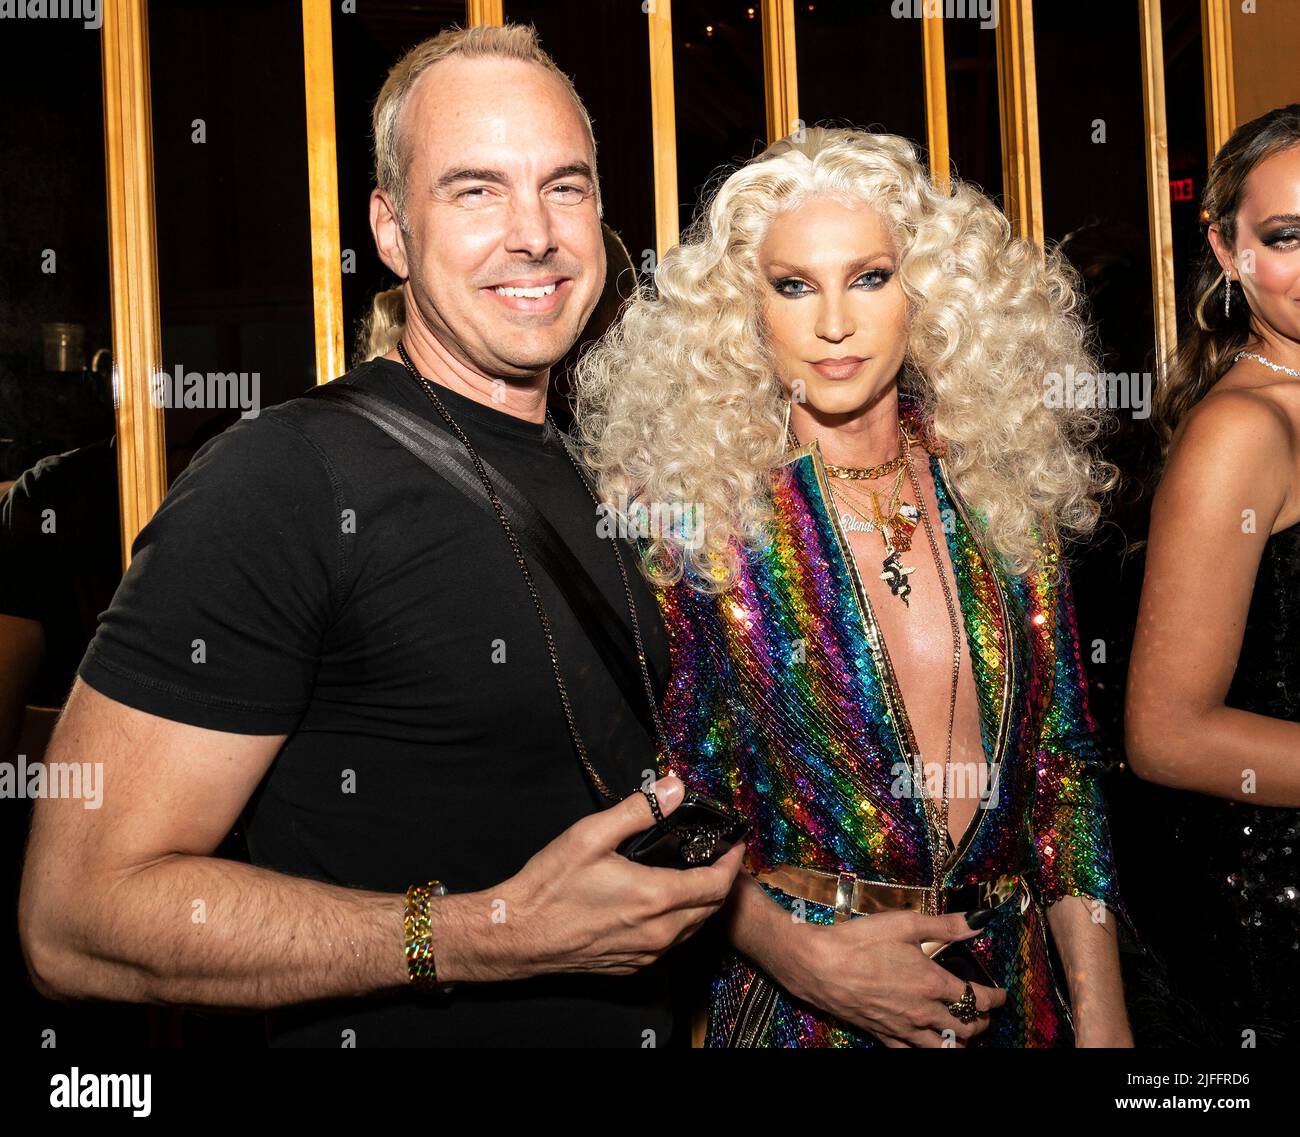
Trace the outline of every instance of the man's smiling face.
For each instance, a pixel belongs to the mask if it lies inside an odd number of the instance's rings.
[[[605,277],[605,259],[597,200],[594,159],[585,123],[561,81],[537,64],[507,59],[454,57],[435,64],[416,82],[397,125],[407,163],[404,266],[423,319],[451,353],[484,374],[509,380],[536,376],[561,359],[575,342],[597,302]]]

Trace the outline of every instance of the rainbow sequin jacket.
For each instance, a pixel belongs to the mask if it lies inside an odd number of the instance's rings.
[[[736,583],[723,595],[709,596],[683,582],[656,590],[671,644],[673,673],[663,706],[669,736],[666,769],[743,814],[752,825],[746,860],[755,872],[786,864],[855,874],[882,882],[926,886],[933,880],[924,804],[918,793],[898,792],[910,766],[903,740],[910,730],[870,607],[833,511],[823,463],[814,444],[792,453],[773,476],[775,539],[767,549],[746,555]],[[943,458],[929,455],[977,688],[989,791],[962,840],[946,859],[945,886],[984,881],[1003,873],[1022,873],[1042,908],[1070,893],[1096,898],[1123,915],[1098,777],[1101,766],[1067,575],[1055,542],[1045,541],[1043,567],[1017,577],[994,565],[978,536],[977,521],[952,488]],[[903,404],[915,437],[923,426],[913,403]]]

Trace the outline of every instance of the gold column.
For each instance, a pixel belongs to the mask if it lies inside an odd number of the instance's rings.
[[[1236,126],[1236,114],[1232,48],[1232,36],[1229,0],[1202,0],[1202,32],[1208,160],[1212,160]]]
[[[503,0],[467,0],[467,25],[471,27],[487,25],[502,25],[504,21]]]
[[[1006,211],[1017,234],[1042,246],[1044,236],[1036,90],[1036,70],[1033,35],[1032,0],[1003,0],[997,32],[997,59]]]
[[[161,367],[160,311],[157,262],[147,5],[146,0],[118,0],[104,6],[101,35],[113,365],[119,499],[124,568],[129,563],[131,543],[161,502],[167,488],[163,408],[151,398],[153,376]]]
[[[305,93],[314,319],[316,384],[325,384],[346,371],[344,342],[333,70],[330,0],[302,0]]]
[[[784,138],[796,129],[798,117],[797,57],[796,53],[793,0],[763,0],[761,16],[764,65],[764,81],[768,143]]]
[[[1147,186],[1148,190],[1150,249],[1157,367],[1161,368],[1177,343],[1176,308],[1165,98],[1165,73],[1163,57],[1163,32],[1160,0],[1142,0],[1140,12]]]
[[[652,118],[653,167],[655,202],[657,257],[661,256],[679,240],[679,224],[675,127],[675,106],[673,68],[671,0],[649,0],[647,9]]]
[[[950,183],[950,163],[944,43],[944,27],[941,11],[927,9],[923,14],[923,27],[927,139],[932,180],[938,186],[946,190]]]

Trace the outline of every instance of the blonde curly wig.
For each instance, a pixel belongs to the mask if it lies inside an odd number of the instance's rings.
[[[785,392],[765,345],[757,251],[773,218],[817,195],[871,205],[884,217],[900,254],[897,275],[909,305],[909,340],[900,389],[918,400],[946,451],[956,489],[982,518],[988,543],[1012,574],[1034,567],[1042,534],[1083,536],[1097,526],[1100,493],[1114,484],[1115,472],[1092,449],[1108,413],[1094,406],[1053,407],[1045,396],[1046,376],[1092,370],[1073,272],[1059,255],[1013,237],[1005,216],[978,191],[955,180],[949,193],[934,187],[912,144],[900,137],[851,130],[812,128],[776,143],[725,179],[680,244],[664,255],[654,276],[655,290],[643,289],[630,301],[619,322],[579,363],[576,376],[578,434],[607,504],[632,525],[637,511],[691,503],[694,531],[667,527],[651,534],[645,565],[651,580],[668,586],[683,578],[702,591],[721,592],[733,581],[742,551],[768,541],[770,473],[784,458]]]

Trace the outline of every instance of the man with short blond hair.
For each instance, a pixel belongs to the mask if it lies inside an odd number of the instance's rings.
[[[739,865],[740,846],[712,866],[678,872],[633,865],[614,848],[653,821],[647,799],[633,792],[655,766],[654,744],[550,578],[534,571],[582,738],[620,803],[604,809],[571,743],[536,613],[501,525],[372,424],[308,396],[239,423],[201,451],[135,544],[133,563],[84,660],[49,758],[103,762],[103,805],[93,812],[64,801],[39,802],[23,882],[20,925],[31,972],[41,990],[63,996],[271,1010],[271,1042],[282,1045],[664,1045],[671,1025],[660,958],[721,906]],[[376,108],[377,178],[370,218],[380,257],[404,283],[406,367],[393,352],[339,379],[340,386],[388,400],[461,446],[435,404],[440,404],[482,459],[507,476],[553,525],[621,619],[632,624],[611,543],[598,537],[595,505],[544,417],[549,370],[577,340],[605,280],[593,138],[578,96],[541,51],[530,28],[479,28],[442,34],[396,65]],[[669,653],[653,599],[635,571],[629,574],[654,682],[664,688]],[[210,855],[241,814],[253,864],[222,861]],[[663,778],[656,788],[665,814],[680,801],[681,783]]]

